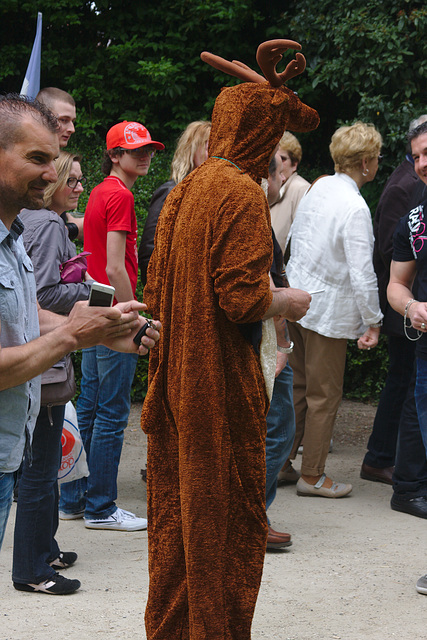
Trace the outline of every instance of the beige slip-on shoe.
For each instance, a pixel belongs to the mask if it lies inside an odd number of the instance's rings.
[[[301,476],[299,479],[296,486],[297,490],[297,495],[302,496],[315,496],[331,498],[339,498],[348,495],[352,490],[352,484],[337,483],[333,482],[332,487],[326,489],[323,485],[327,475],[323,473],[321,477],[315,485],[308,484]]]

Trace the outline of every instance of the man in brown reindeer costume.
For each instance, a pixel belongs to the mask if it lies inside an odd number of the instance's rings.
[[[150,587],[146,612],[147,640],[248,640],[262,573],[267,534],[265,506],[265,451],[266,417],[269,402],[261,363],[266,323],[261,322],[278,314],[295,321],[306,313],[311,299],[309,293],[289,288],[270,291],[269,271],[272,263],[272,240],[269,209],[260,182],[267,177],[269,162],[286,127],[294,131],[308,131],[318,126],[317,112],[303,104],[282,82],[305,69],[305,61],[301,53],[279,76],[274,69],[284,50],[301,46],[289,40],[275,40],[259,46],[257,60],[268,81],[240,63],[229,63],[208,53],[201,54],[203,60],[249,82],[221,90],[213,111],[208,160],[175,187],[165,202],[158,224],[154,252],[149,265],[144,301],[164,325],[158,349],[153,350],[150,361],[150,382],[141,420],[148,437],[148,514]]]

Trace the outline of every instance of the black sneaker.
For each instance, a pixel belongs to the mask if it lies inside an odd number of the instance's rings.
[[[81,585],[80,581],[75,579],[74,580],[68,579],[57,573],[53,576],[40,584],[24,584],[13,582],[14,588],[21,591],[32,592],[39,592],[54,595],[64,595],[73,593],[79,589]]]
[[[57,571],[65,569],[73,565],[76,561],[78,556],[75,552],[60,552],[59,556],[54,560],[49,563],[51,567]]]

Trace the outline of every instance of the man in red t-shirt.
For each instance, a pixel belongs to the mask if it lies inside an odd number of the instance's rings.
[[[88,458],[90,477],[70,483],[63,483],[61,488],[60,517],[64,519],[84,518],[86,528],[131,531],[145,529],[148,521],[117,507],[117,475],[124,435],[130,408],[130,392],[138,356],[118,353],[102,346],[83,350],[81,392],[77,404],[77,418]],[[137,226],[133,195],[130,190],[139,176],[146,175],[155,152],[164,149],[163,143],[153,141],[147,129],[139,123],[126,121],[113,126],[107,134],[107,148],[101,170],[107,176],[91,193],[85,213],[84,226],[84,250],[92,253],[88,258],[88,272],[96,281],[114,286],[116,302],[126,301],[135,297],[138,265],[137,256]]]

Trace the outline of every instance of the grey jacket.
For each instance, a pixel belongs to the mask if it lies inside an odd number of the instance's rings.
[[[60,281],[60,265],[67,260],[76,255],[76,248],[69,238],[67,229],[61,217],[56,213],[47,209],[35,210],[23,209],[19,215],[24,225],[23,239],[26,250],[32,261],[35,275],[38,301],[41,307],[60,314],[68,314],[78,300],[87,300],[90,290],[90,282],[65,284]]]

